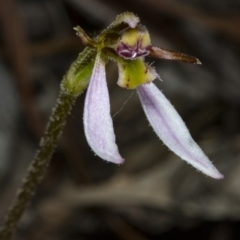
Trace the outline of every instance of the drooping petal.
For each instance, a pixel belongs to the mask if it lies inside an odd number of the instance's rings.
[[[156,133],[169,149],[171,150],[193,166],[207,175],[214,178],[219,179],[223,178],[223,175],[218,171],[196,143],[192,138],[185,124],[179,115],[169,101],[165,97],[159,89],[152,83],[147,83],[149,84],[142,85],[137,88],[137,91],[141,101],[144,110],[147,117],[149,121]]]
[[[113,128],[113,124],[112,119],[110,115],[110,109],[109,96],[107,86],[105,70],[105,63],[101,58],[99,53],[96,58],[95,63],[86,96],[84,110],[84,118],[83,116],[85,134],[88,142],[93,151],[100,157],[105,160],[115,163],[120,164],[125,160],[119,155],[118,148],[115,142],[115,136]]]

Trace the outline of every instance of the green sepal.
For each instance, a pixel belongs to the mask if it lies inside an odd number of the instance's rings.
[[[115,21],[106,29],[102,31],[100,35],[97,38],[97,42],[99,43],[99,47],[101,48],[108,47],[117,43],[120,39],[125,30],[129,28],[135,28],[138,24],[140,21],[140,19],[134,14],[130,12],[124,12],[116,17]]]
[[[92,48],[86,47],[82,53],[80,53],[76,61],[71,65],[69,70],[65,76],[61,84],[61,89],[66,92],[72,95],[77,96],[83,92],[86,88],[88,85],[92,72],[97,52],[96,50]]]
[[[128,60],[123,59],[116,61],[118,62],[119,74],[119,78],[117,84],[121,87],[129,89],[133,89],[143,84],[148,83],[159,77],[154,68],[151,67],[144,63],[142,59]]]

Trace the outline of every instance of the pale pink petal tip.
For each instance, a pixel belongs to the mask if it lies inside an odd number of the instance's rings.
[[[124,162],[124,160],[119,153],[118,148],[115,142],[115,136],[113,128],[113,124],[112,119],[110,115],[110,108],[109,97],[106,80],[105,68],[105,64],[98,53],[95,63],[89,85],[86,96],[84,108],[84,118],[83,116],[85,134],[88,142],[93,151],[100,157],[105,160],[113,163],[120,164]]]
[[[224,175],[219,172],[218,173],[215,178],[216,179],[223,179],[224,177]]]
[[[151,125],[156,133],[166,146],[176,154],[184,160],[205,174],[211,177],[216,179],[220,179],[224,177],[215,167],[212,163],[192,138],[185,124],[179,115],[169,101],[165,97],[159,89],[152,83],[147,83],[149,84],[142,85],[137,88],[137,91],[143,107],[145,113]]]
[[[124,22],[128,24],[130,28],[135,28],[137,25],[139,21],[139,19],[138,18],[128,17],[129,18],[125,18],[124,21]]]
[[[130,28],[135,28],[140,21],[140,19],[135,15],[133,13],[127,12],[128,13],[124,13],[118,16],[117,18],[117,22],[124,22],[128,24]]]

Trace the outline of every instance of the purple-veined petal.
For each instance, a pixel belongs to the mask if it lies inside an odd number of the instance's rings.
[[[112,119],[110,115],[110,109],[109,96],[107,86],[105,68],[105,63],[101,58],[99,53],[96,58],[95,63],[89,85],[86,96],[84,110],[84,118],[83,116],[85,134],[88,142],[93,151],[100,157],[105,160],[115,163],[120,164],[125,160],[119,155],[118,148],[115,142],[115,136],[113,128],[113,124]]]
[[[202,172],[209,176],[220,180],[224,176],[218,171],[196,143],[192,138],[185,124],[177,112],[171,104],[157,87],[153,83],[149,83],[139,86],[137,89],[138,94],[140,99],[145,113],[150,123],[158,136],[164,142],[166,146],[176,154]]]
[[[144,25],[138,24],[136,28],[134,28],[130,29],[130,28],[126,29],[124,33],[122,35],[120,41],[116,44],[114,46],[116,53],[125,59],[131,59],[131,60],[149,55],[151,47],[151,41],[149,33],[147,29]]]

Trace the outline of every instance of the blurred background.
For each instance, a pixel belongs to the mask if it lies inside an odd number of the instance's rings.
[[[183,63],[147,58],[146,62],[153,63],[163,80],[156,83],[175,107],[186,123],[193,137],[218,168],[225,176],[225,180],[214,180],[198,172],[167,149],[157,137],[149,125],[142,110],[135,92],[122,89],[116,85],[118,74],[116,65],[110,62],[107,67],[107,76],[111,100],[111,106],[118,146],[126,162],[120,166],[105,162],[94,155],[87,143],[83,132],[82,115],[85,94],[80,96],[70,116],[48,170],[31,203],[21,219],[13,239],[20,240],[71,240],[114,239],[118,240],[193,239],[225,240],[240,239],[240,0],[115,0],[0,0],[0,195],[0,223],[9,207],[33,157],[58,94],[61,79],[71,64],[84,47],[73,31],[73,26],[80,25],[91,36],[96,36],[115,19],[116,15],[125,11],[132,11],[140,17],[142,24],[146,25],[151,35],[152,43],[157,46],[178,51],[198,57],[203,64],[199,66]]]

